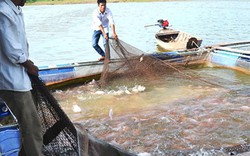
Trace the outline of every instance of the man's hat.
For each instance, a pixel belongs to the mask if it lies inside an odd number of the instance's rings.
[[[97,0],[98,5],[99,4],[102,3],[106,3],[106,0]]]

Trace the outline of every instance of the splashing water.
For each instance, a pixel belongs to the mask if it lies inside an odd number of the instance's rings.
[[[80,122],[94,135],[112,144],[117,145],[129,151],[160,156],[170,153],[170,155],[186,154],[193,155],[223,155],[221,148],[246,143],[250,141],[249,123],[250,103],[250,80],[249,75],[244,74],[225,69],[216,69],[204,68],[206,69],[187,70],[188,74],[192,74],[209,82],[216,84],[215,86],[197,81],[173,77],[170,75],[163,80],[147,82],[147,83],[130,87],[126,86],[118,86],[109,90],[101,90],[95,86],[81,86],[62,91],[53,92],[64,109],[73,121]],[[72,112],[70,108],[73,103],[77,103],[82,109],[81,114]],[[94,94],[98,91],[102,91],[104,94]],[[126,93],[127,89],[131,94]]]

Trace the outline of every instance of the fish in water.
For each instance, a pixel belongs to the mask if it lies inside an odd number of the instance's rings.
[[[109,113],[110,120],[114,119],[113,118],[113,112],[112,108],[110,108]]]
[[[81,111],[81,108],[77,105],[75,103],[72,107],[73,112],[78,113],[82,112]]]

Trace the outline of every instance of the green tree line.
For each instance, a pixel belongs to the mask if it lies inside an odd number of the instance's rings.
[[[31,3],[33,2],[36,2],[38,0],[28,0],[26,1]]]

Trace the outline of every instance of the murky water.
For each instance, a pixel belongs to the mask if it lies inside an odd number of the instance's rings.
[[[91,133],[106,141],[136,153],[148,152],[154,155],[165,155],[168,151],[175,150],[188,150],[213,149],[247,143],[250,141],[249,123],[250,105],[250,76],[242,73],[226,69],[204,68],[194,70],[190,69],[184,72],[196,78],[190,80],[184,76],[182,77],[178,72],[168,76],[164,79],[144,84],[138,84],[133,87],[118,86],[110,90],[100,90],[93,84],[72,88],[62,91],[56,91],[54,94],[64,109],[73,121],[82,123]],[[146,87],[140,91],[133,89],[137,85]],[[81,109],[77,112],[76,106]]]
[[[127,150],[137,153],[147,152],[157,156],[163,155],[172,150],[191,150],[212,149],[246,143],[250,143],[250,128],[249,124],[250,118],[250,76],[246,74],[227,69],[216,68],[185,69],[185,73],[194,77],[190,79],[178,72],[156,81],[135,84],[131,87],[122,85],[104,90],[100,90],[94,83],[65,90],[58,90],[53,93],[72,121],[82,123],[93,134],[106,141],[119,146]],[[246,17],[250,12],[250,1],[246,0],[234,1],[176,1],[141,3],[114,3],[108,4],[114,13],[119,37],[126,42],[146,52],[153,52],[158,50],[153,35],[160,29],[156,27],[143,28],[146,24],[154,24],[159,18],[168,19],[173,28],[185,31],[203,38],[203,46],[224,42],[249,40],[250,22]],[[91,37],[92,31],[90,27],[92,10],[96,7],[96,4],[78,4],[73,5],[33,6],[23,7],[24,11],[29,42],[31,59],[38,65],[45,65],[96,60],[98,56],[91,46]]]

